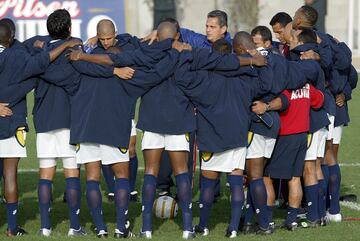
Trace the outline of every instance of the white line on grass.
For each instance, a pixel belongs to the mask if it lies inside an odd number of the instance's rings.
[[[28,169],[20,168],[22,169],[18,169],[18,173],[35,173],[39,172],[39,169]],[[59,168],[55,170],[57,171],[55,172],[62,172],[65,170],[61,168]],[[145,167],[138,167],[138,170],[142,170],[143,172],[144,168]]]
[[[345,207],[349,208],[353,210],[360,211],[360,204],[352,202],[345,201],[341,201],[340,204]]]
[[[340,163],[339,166],[350,167],[360,167],[360,163]]]

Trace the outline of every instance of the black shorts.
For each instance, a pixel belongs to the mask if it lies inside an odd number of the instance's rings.
[[[272,178],[289,179],[293,177],[301,177],[303,174],[304,162],[307,149],[307,133],[302,133],[298,134],[283,136],[279,136],[275,145],[273,153],[271,158],[268,162],[265,168],[264,175]]]

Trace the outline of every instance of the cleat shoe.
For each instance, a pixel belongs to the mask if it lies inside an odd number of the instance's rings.
[[[228,230],[227,229],[227,233],[226,231],[225,237],[232,238],[236,238],[237,236],[237,231],[233,230],[232,231]]]
[[[77,230],[72,228],[70,228],[68,232],[68,236],[86,236],[87,234],[85,230],[81,227]]]
[[[108,235],[107,231],[103,230],[99,230],[101,231],[97,232],[96,236],[99,238],[107,238],[108,236]]]
[[[265,229],[262,229],[260,226],[256,232],[257,235],[269,235],[273,234],[274,230],[272,226],[269,225],[269,227]]]
[[[138,192],[136,191],[134,191],[130,193],[130,201],[133,202],[138,202],[139,200],[138,196]]]
[[[316,221],[314,221],[312,222],[306,219],[307,220],[302,220],[299,224],[300,227],[303,228],[314,228],[319,227],[320,224],[318,220]]]
[[[187,240],[190,239],[194,239],[196,236],[195,231],[183,231],[183,233],[182,238]]]
[[[295,231],[297,229],[298,225],[298,223],[294,222],[293,222],[290,224],[288,224],[284,222],[281,226],[280,224],[280,228],[285,229],[289,231]]]
[[[329,220],[327,216],[325,216],[321,218],[320,221],[320,226],[323,226],[321,227],[326,226],[329,224]]]
[[[140,230],[139,236],[140,238],[151,239],[152,239],[152,231],[143,231],[145,232],[141,231]]]
[[[46,237],[49,237],[51,234],[52,230],[50,229],[43,228],[38,231],[38,235]]]
[[[342,217],[341,213],[335,214],[331,214],[328,212],[327,211],[326,215],[329,221],[332,222],[340,222],[342,221]]]
[[[131,229],[127,229],[123,232],[122,233],[119,229],[115,229],[114,236],[114,238],[128,238],[135,237],[135,235],[129,230]]]
[[[209,234],[209,229],[207,228],[202,228],[198,225],[197,224],[194,228],[194,231],[200,235],[203,236],[208,236]]]
[[[108,193],[107,197],[108,195],[108,201],[110,202],[114,202],[114,193]]]
[[[275,227],[275,222],[271,222],[270,221],[269,226],[272,230],[274,233]]]
[[[12,231],[9,229],[7,229],[6,235],[9,237],[17,236],[21,236],[29,234],[22,228],[23,227],[18,226],[17,225],[16,230]]]
[[[240,229],[243,234],[249,234],[254,232],[253,226],[252,223],[248,222],[250,223],[244,223],[241,228],[242,229]]]

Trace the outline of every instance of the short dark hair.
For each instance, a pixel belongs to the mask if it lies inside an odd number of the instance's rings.
[[[301,30],[297,37],[299,42],[306,43],[317,43],[317,36],[314,30],[310,28],[300,28],[297,30]]]
[[[272,26],[276,24],[277,23],[278,23],[282,26],[285,27],[288,23],[292,22],[292,19],[290,15],[284,12],[279,12],[273,16],[269,24]]]
[[[232,52],[232,45],[227,41],[223,38],[217,40],[213,43],[212,48],[213,50],[222,54],[228,54]]]
[[[265,26],[263,26],[259,25],[261,26],[257,26],[251,31],[251,35],[254,36],[257,34],[260,34],[262,38],[263,42],[268,41],[272,42],[272,34],[270,30],[270,29]]]
[[[300,8],[301,12],[308,23],[313,26],[316,24],[318,17],[318,13],[316,9],[310,6],[306,5],[305,5]]]
[[[11,31],[12,36],[15,36],[15,33],[16,29],[14,21],[9,18],[4,18],[0,20],[0,22],[5,24],[8,25]]]
[[[176,28],[177,33],[181,32],[180,31],[180,27],[179,23],[176,19],[168,17],[169,18],[166,18],[160,21],[159,25],[164,22],[168,22],[174,24]]]
[[[0,44],[10,44],[10,41],[9,43],[11,36],[11,30],[9,26],[7,24],[0,22]]]
[[[64,9],[59,9],[50,14],[47,20],[47,29],[49,33],[50,36],[54,39],[64,39],[68,38],[71,34],[70,32],[71,24],[71,17],[68,11]]]
[[[217,18],[218,20],[218,24],[219,22],[220,27],[226,26],[227,28],[228,24],[228,18],[227,13],[221,10],[214,10],[212,11],[207,14],[207,18]]]

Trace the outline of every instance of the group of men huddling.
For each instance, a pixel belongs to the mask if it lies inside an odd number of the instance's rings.
[[[116,226],[114,237],[125,238],[134,236],[127,220],[130,195],[134,190],[134,165],[128,160],[135,157],[134,120],[136,100],[141,97],[136,128],[142,130],[142,148],[145,166],[142,188],[142,220],[141,237],[152,238],[152,212],[162,151],[168,151],[176,181],[177,198],[182,213],[183,239],[191,239],[198,233],[205,236],[209,234],[209,217],[221,173],[226,173],[231,193],[231,216],[225,236],[235,238],[240,231],[247,232],[255,229],[251,221],[255,214],[257,234],[272,234],[275,227],[272,216],[272,208],[276,197],[273,184],[274,180],[285,179],[288,187],[288,212],[285,222],[279,226],[293,231],[299,226],[297,216],[304,195],[307,209],[306,219],[300,225],[304,227],[316,227],[332,221],[341,221],[339,198],[341,176],[337,156],[343,128],[349,121],[347,102],[357,83],[357,74],[351,63],[351,52],[348,47],[331,36],[313,29],[317,19],[317,11],[306,5],[297,10],[293,19],[284,12],[277,13],[269,22],[280,42],[273,41],[270,30],[264,26],[257,26],[249,33],[240,30],[232,40],[227,30],[227,14],[217,9],[207,15],[206,36],[180,27],[175,19],[164,19],[149,36],[142,39],[126,34],[116,34],[114,24],[109,20],[101,20],[97,26],[97,36],[83,46],[81,40],[71,37],[71,18],[67,10],[56,10],[47,19],[48,36],[36,36],[21,43],[14,39],[15,29],[10,19],[0,19],[0,156],[3,160],[5,192],[8,224],[7,236],[23,235],[27,232],[16,223],[18,200],[16,176],[19,158],[26,157],[25,134],[28,130],[26,119],[26,96],[33,88],[35,100],[33,113],[40,172],[38,187],[38,199],[41,223],[39,235],[51,236],[50,215],[52,184],[56,169],[56,158],[62,158],[66,183],[65,193],[69,211],[69,236],[87,235],[79,220],[82,191],[80,185],[79,165],[84,164],[86,177],[86,197],[97,237],[107,237],[108,231],[102,214],[102,197],[99,186],[102,165],[112,172],[115,178],[113,195],[116,208]],[[191,133],[195,133],[201,161],[200,190],[200,221],[196,226],[192,225],[192,177],[188,171],[189,139]],[[244,204],[243,175],[248,175],[249,187]]]

